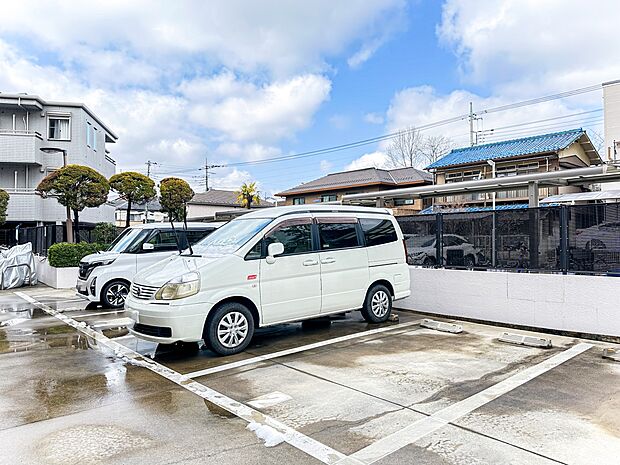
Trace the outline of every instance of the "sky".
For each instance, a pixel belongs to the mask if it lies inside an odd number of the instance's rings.
[[[47,100],[85,102],[120,138],[108,147],[120,170],[146,172],[146,160],[155,161],[152,172],[156,182],[169,175],[185,178],[198,193],[204,191],[204,173],[203,164],[225,165],[211,170],[209,186],[235,190],[244,182],[256,181],[264,198],[331,172],[369,167],[388,167],[385,151],[389,140],[334,152],[275,162],[268,159],[349,143],[466,114],[472,101],[474,110],[483,117],[475,123],[481,143],[584,126],[593,136],[602,135],[602,94],[601,90],[501,112],[483,114],[484,109],[620,79],[620,34],[616,33],[620,7],[618,0],[449,0],[443,1],[421,0],[273,0],[147,1],[143,0],[71,1],[24,0],[3,3],[3,16],[12,20],[0,22],[0,92],[36,94]],[[469,122],[465,119],[424,131],[424,135],[442,135],[450,138],[455,147],[469,145]]]

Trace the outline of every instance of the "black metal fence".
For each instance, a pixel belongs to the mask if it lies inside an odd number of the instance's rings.
[[[426,215],[400,216],[398,220],[405,236],[409,264],[433,267],[489,269],[620,275],[620,203],[549,207],[460,213],[450,213]]]
[[[0,229],[0,245],[10,247],[21,244],[32,242],[33,253],[46,256],[50,246],[56,243],[66,241],[66,230],[64,225],[42,225],[44,226],[25,227],[13,229]],[[95,242],[94,230],[94,226],[90,225],[80,225],[79,236],[81,242],[87,242],[91,243]],[[117,228],[119,234],[123,228]]]

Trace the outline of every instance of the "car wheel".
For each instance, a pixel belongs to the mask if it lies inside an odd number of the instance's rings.
[[[252,338],[254,331],[254,319],[249,309],[242,304],[235,302],[230,302],[217,307],[213,313],[208,319],[203,332],[203,338],[208,346],[216,353],[222,355],[230,355],[238,353],[244,350],[249,344]]]
[[[101,292],[101,302],[105,307],[114,308],[119,308],[123,307],[127,296],[129,292],[129,286],[126,282],[118,280],[116,281],[111,281],[104,286]]]
[[[473,256],[472,255],[468,255],[464,257],[464,266],[467,268],[473,268],[475,265],[475,260]]]
[[[436,265],[435,264],[435,260],[431,257],[426,257],[423,262],[423,266],[428,266],[428,267]]]
[[[388,288],[381,284],[377,284],[371,288],[367,294],[361,313],[365,320],[370,323],[381,323],[387,321],[391,313],[392,307],[392,297]]]

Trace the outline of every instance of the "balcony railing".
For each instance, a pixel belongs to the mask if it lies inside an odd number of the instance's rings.
[[[41,134],[35,131],[4,129],[0,129],[0,162],[6,163],[25,164],[34,164],[43,165],[43,155],[40,149],[43,140]]]

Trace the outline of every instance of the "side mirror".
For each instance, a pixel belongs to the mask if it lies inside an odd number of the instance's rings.
[[[285,252],[284,251],[284,246],[282,243],[277,242],[273,243],[268,246],[267,255],[266,259],[267,263],[273,264],[275,261],[275,256],[280,255]]]
[[[149,243],[145,243],[142,245],[142,249],[143,251],[147,251],[154,250],[155,247],[154,244]]]

